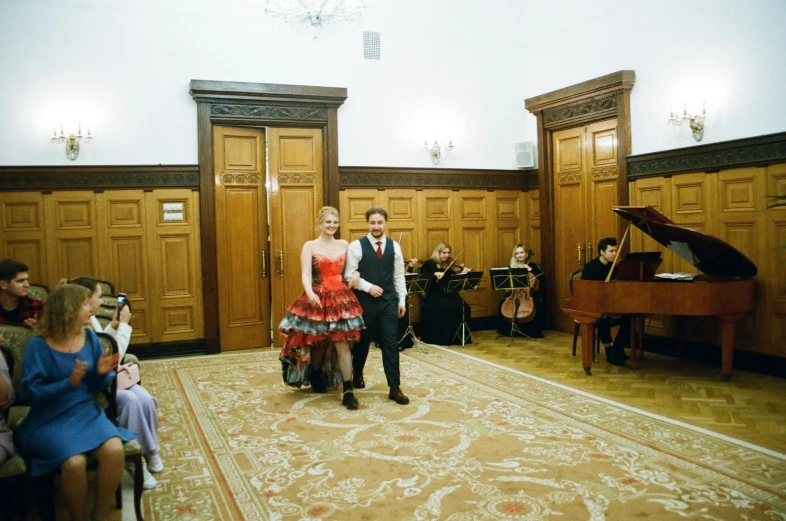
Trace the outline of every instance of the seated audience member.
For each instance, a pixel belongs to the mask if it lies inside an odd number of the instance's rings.
[[[120,482],[124,465],[123,442],[134,438],[134,433],[114,425],[94,399],[94,394],[105,388],[113,381],[120,354],[109,355],[108,350],[103,350],[94,332],[88,328],[91,311],[88,290],[81,286],[66,284],[53,289],[25,349],[21,387],[17,403],[30,406],[30,411],[15,435],[15,441],[27,465],[30,479],[61,469],[60,490],[70,514],[70,519],[77,521],[88,519],[86,454],[90,453],[98,462],[95,496],[92,512],[92,521],[105,521],[108,517],[114,501],[114,494]]]
[[[623,316],[619,318],[605,317],[596,322],[600,340],[604,345],[608,362],[613,365],[623,365],[628,358],[623,347],[629,343],[630,331],[630,320],[628,316]],[[582,272],[582,280],[590,280],[605,281],[611,269],[617,254],[617,238],[609,237],[600,240],[597,247],[599,256],[586,263]],[[616,325],[621,325],[612,345],[611,328]],[[616,269],[611,275],[611,279],[616,277]]]
[[[165,467],[159,453],[159,445],[157,439],[158,422],[157,401],[148,391],[137,383],[126,389],[117,389],[117,424],[136,433],[147,464],[144,470],[144,489],[156,488],[157,481],[149,472],[160,472]],[[123,306],[121,311],[115,310],[115,316],[103,332],[113,336],[117,342],[121,362],[126,352],[130,341],[132,329],[129,324],[131,312],[128,306]],[[102,300],[102,288],[94,278],[80,277],[70,282],[87,288],[90,292],[89,300],[91,308],[90,327],[97,332],[102,332],[102,328],[95,316],[100,309]]]
[[[35,324],[37,319],[41,314],[43,303],[37,300],[32,299],[27,296],[29,289],[28,268],[24,263],[11,259],[5,259],[0,262],[0,323],[21,323],[31,326]]]
[[[448,284],[453,274],[461,274],[466,273],[470,270],[452,262],[450,245],[445,243],[438,243],[430,258],[424,262],[418,273],[433,274],[432,280],[428,283],[421,308],[421,323],[422,341],[434,344],[442,345],[461,344],[461,336],[457,334],[462,322],[462,313],[466,321],[470,321],[470,307],[457,292],[447,292]]]
[[[6,418],[4,413],[13,403],[15,396],[15,392],[12,383],[12,379],[6,359],[5,355],[6,351],[2,347],[4,340],[0,335],[0,466],[9,458],[13,455],[13,434],[7,424]]]

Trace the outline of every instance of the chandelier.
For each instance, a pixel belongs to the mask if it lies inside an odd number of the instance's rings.
[[[266,14],[292,24],[309,26],[317,30],[329,24],[355,20],[361,15],[361,11],[366,7],[365,0],[266,0]]]

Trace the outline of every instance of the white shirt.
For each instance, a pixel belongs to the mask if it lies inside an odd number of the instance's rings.
[[[380,239],[374,238],[370,233],[363,238],[352,241],[349,245],[347,253],[347,259],[345,267],[345,277],[349,280],[354,272],[357,271],[359,263],[362,258],[362,251],[361,240],[369,240],[373,248],[376,252],[377,242],[381,242],[380,247],[384,254],[388,239],[383,235]],[[389,241],[393,244],[394,250],[394,283],[398,299],[399,306],[403,308],[406,304],[406,284],[405,284],[403,255],[399,244],[393,241]],[[357,289],[368,293],[373,285],[371,283],[361,278]]]
[[[91,316],[90,321],[92,329],[96,332],[103,332],[115,338],[120,356],[121,363],[129,345],[132,331],[132,327],[128,323],[120,322],[117,331],[110,325],[104,330],[95,316]]]

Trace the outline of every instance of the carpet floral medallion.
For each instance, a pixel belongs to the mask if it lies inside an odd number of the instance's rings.
[[[167,466],[156,489],[143,495],[146,520],[343,520],[405,521],[536,520],[786,520],[786,456],[697,429],[443,348],[420,345],[401,356],[402,387],[412,401],[405,407],[390,401],[378,350],[372,350],[365,372],[367,389],[355,391],[362,408],[353,412],[342,407],[338,389],[324,394],[284,386],[277,352],[268,351],[143,362],[145,385],[160,400],[160,439]]]

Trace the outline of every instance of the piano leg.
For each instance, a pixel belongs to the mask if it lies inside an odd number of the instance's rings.
[[[736,323],[744,314],[720,315],[719,317],[721,321],[722,355],[722,368],[721,381],[730,381],[733,369],[733,360],[735,340],[736,330]]]
[[[574,318],[580,323],[580,328],[582,347],[582,359],[583,367],[587,375],[591,375],[591,369],[594,356],[593,327],[597,319],[598,318],[592,317],[579,316]]]

